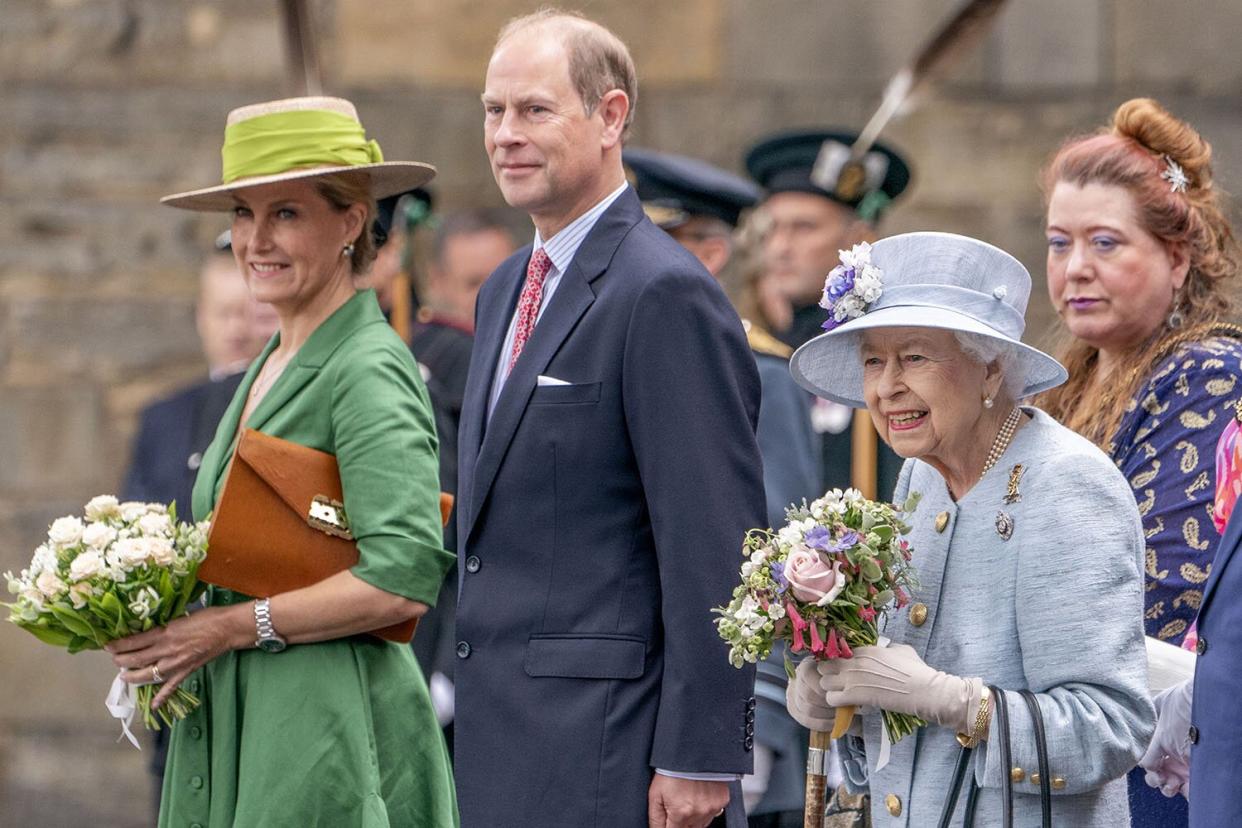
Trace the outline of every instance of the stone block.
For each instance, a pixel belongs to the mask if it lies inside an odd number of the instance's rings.
[[[5,7],[5,25],[0,30],[0,73],[14,80],[55,79],[60,82],[72,79],[98,84],[126,85],[138,81],[162,82],[174,77],[184,84],[257,80],[270,83],[283,75],[282,21],[274,4],[227,0],[218,3],[150,0],[98,0],[94,2],[48,3],[37,0],[7,0]]]
[[[400,0],[339,0],[336,10],[333,48],[335,68],[344,84],[375,87],[400,82],[482,91],[487,63],[498,32],[508,20],[538,8],[528,0],[444,0],[438,3],[411,3]],[[701,82],[717,78],[721,61],[722,0],[687,0],[674,4],[653,0],[594,3],[588,10],[589,16],[612,29],[629,47],[637,65],[641,89],[643,84]]]
[[[118,372],[145,371],[163,365],[199,360],[199,346],[193,323],[192,301],[188,298],[142,296],[86,298],[76,297],[15,299],[11,305],[13,347],[10,356],[11,368],[24,363],[37,364],[66,375],[116,376]],[[80,382],[65,387],[81,388]]]
[[[0,465],[0,491],[20,491],[28,494],[65,492],[89,484],[101,474],[97,441],[105,432],[98,390],[94,386],[78,382],[68,382],[62,385],[32,388],[5,387],[0,399],[0,456],[5,460]]]
[[[1143,0],[1115,0],[1111,17],[1113,38],[1107,52],[1112,58],[1113,82],[1146,94],[1186,96],[1196,94],[1229,96],[1233,98],[1236,112],[1239,86],[1242,82],[1242,50],[1237,48],[1238,33],[1242,31],[1242,5],[1234,0],[1202,0],[1192,3],[1150,3]]]
[[[953,0],[888,0],[880,4],[869,0],[771,0],[759,4],[748,0],[729,0],[725,76],[747,84],[764,83],[792,84],[825,92],[844,89],[866,89],[876,94],[959,5]],[[972,77],[979,71],[978,64],[968,59],[949,71],[949,78]]]
[[[1100,81],[1103,68],[1104,24],[1105,13],[1099,0],[1043,0],[1037,3],[1013,3],[1000,14],[988,51],[989,62],[992,66],[991,78],[1006,92],[1095,87]]]

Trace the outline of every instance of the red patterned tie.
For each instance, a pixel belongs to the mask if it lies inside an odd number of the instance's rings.
[[[542,247],[534,252],[528,266],[527,274],[517,307],[517,316],[514,339],[506,376],[512,369],[534,329],[541,305],[543,288],[545,279],[552,266],[552,262]]]

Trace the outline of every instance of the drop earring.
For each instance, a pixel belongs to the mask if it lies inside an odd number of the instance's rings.
[[[983,399],[983,406],[987,409],[993,408],[994,404],[993,398],[989,396],[985,396]]]
[[[342,258],[351,258],[354,254],[355,250],[355,246],[352,242],[345,245],[342,252]]]

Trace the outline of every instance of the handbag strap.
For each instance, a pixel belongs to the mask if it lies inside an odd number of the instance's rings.
[[[1033,723],[1037,754],[1038,767],[1040,778],[1040,796],[1043,828],[1051,828],[1051,783],[1044,722],[1038,701],[1034,693],[1029,690],[1026,689],[1019,691],[1029,710]]]
[[[969,762],[973,749],[963,746],[960,751],[959,756],[946,800],[938,824],[938,828],[949,828],[963,782],[969,766]],[[971,797],[974,793],[972,780]]]
[[[1011,770],[1012,763],[1009,720],[1005,693],[999,687],[988,685],[993,698],[995,720],[1000,729],[999,742],[1001,757],[1002,785],[1001,789],[1002,801],[1002,825],[1006,828],[1013,828],[1013,795]]]

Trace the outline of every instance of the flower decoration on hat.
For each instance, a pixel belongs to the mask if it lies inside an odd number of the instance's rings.
[[[829,312],[829,317],[821,326],[829,332],[849,320],[862,316],[883,293],[882,270],[871,263],[871,245],[864,241],[848,250],[840,250],[840,264],[828,273],[820,306]]]
[[[1163,156],[1166,163],[1166,168],[1159,176],[1170,183],[1170,191],[1176,193],[1185,192],[1190,182],[1182,167],[1178,163],[1168,156]]]

